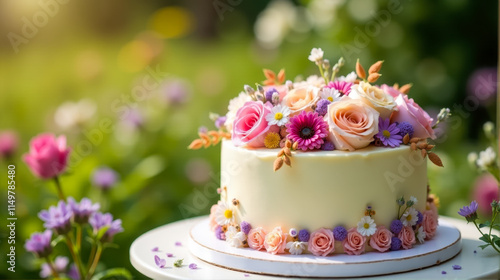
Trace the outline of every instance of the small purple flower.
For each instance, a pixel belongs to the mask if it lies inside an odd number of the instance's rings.
[[[379,131],[374,137],[377,141],[377,139],[381,141],[381,142],[384,146],[397,147],[402,143],[402,136],[398,134],[400,130],[396,125],[396,123],[394,123],[390,124],[390,119],[388,118],[384,120],[383,118],[379,118],[379,126],[378,124]]]
[[[159,247],[155,247],[150,251],[155,252],[159,252]]]
[[[175,241],[175,246],[182,246],[182,243],[178,241],[176,243]]]
[[[466,206],[462,207],[458,213],[460,215],[464,217],[465,217],[468,222],[475,221],[477,218],[477,212],[478,204],[475,200],[471,202],[469,206]]]
[[[193,270],[198,268],[197,265],[198,264],[192,263],[191,264],[190,263],[188,267],[191,269],[193,269]]]
[[[241,230],[245,235],[249,235],[248,234],[252,227],[251,226],[248,222],[244,221],[242,221],[240,225]]]
[[[55,270],[59,273],[64,273],[66,272],[66,268],[69,262],[69,258],[62,256],[57,256],[54,261],[54,266]],[[43,263],[41,266],[40,277],[43,278],[47,278],[51,276],[52,275],[52,271],[48,263]]]
[[[446,271],[442,271],[441,274],[443,274],[443,275],[448,273]]]
[[[165,80],[161,88],[161,92],[163,93],[163,97],[166,102],[173,105],[180,105],[186,103],[190,98],[192,90],[191,85],[186,81],[182,79],[176,78],[172,78]]]
[[[398,124],[397,123],[397,127],[400,131],[399,132],[399,136],[400,134],[403,138],[406,134],[409,134],[409,137],[412,138],[414,133],[414,129],[412,125],[410,123],[406,122],[402,122]]]
[[[78,271],[78,269],[75,263],[71,264],[67,274],[68,277],[74,280],[80,280],[80,275]]]
[[[215,125],[217,129],[221,129],[221,127],[223,127],[227,119],[227,117],[225,116],[222,116],[218,117],[215,121]]]
[[[327,151],[331,151],[335,150],[335,146],[334,146],[333,142],[329,141],[325,141],[323,145],[321,146],[321,150]]]
[[[89,224],[94,228],[94,234],[97,234],[101,228],[108,226],[109,227],[103,236],[102,235],[101,241],[106,242],[111,242],[113,237],[115,234],[123,231],[121,219],[113,220],[113,216],[109,213],[103,214],[99,212],[95,212],[89,219]]]
[[[130,108],[132,109],[129,109],[127,114],[123,115],[123,119],[122,120],[125,125],[133,129],[137,129],[141,128],[144,124],[144,117],[143,113],[139,110],[134,108]]]
[[[219,224],[215,230],[215,235],[217,239],[221,240],[225,240],[225,235],[224,231],[223,231],[221,226]]]
[[[265,93],[265,95],[266,101],[272,102],[272,98],[274,93],[278,93],[279,94],[277,90],[273,87],[269,88]]]
[[[108,167],[99,167],[101,168],[94,169],[91,180],[93,184],[94,185],[101,189],[106,190],[107,190],[114,186],[117,183],[119,175],[112,169]]]
[[[170,258],[175,256],[171,253],[166,253],[166,256]]]
[[[206,134],[208,132],[208,128],[205,126],[200,126],[198,129],[198,133]]]
[[[336,241],[344,241],[348,234],[348,231],[344,228],[346,227],[340,226],[336,226],[333,230],[334,237]]]
[[[27,240],[25,244],[25,249],[28,251],[33,253],[40,258],[43,258],[49,256],[52,251],[51,243],[52,231],[50,230],[46,230],[42,233],[37,232],[31,235],[30,239]]]
[[[452,266],[453,270],[460,270],[463,268],[459,265],[454,265]]]
[[[88,220],[91,215],[99,210],[101,204],[97,203],[93,204],[91,200],[87,198],[83,198],[78,204],[72,197],[68,197],[68,204],[70,207],[73,213],[73,221],[79,224],[84,224],[88,223]]]
[[[391,232],[395,234],[395,235],[399,234],[403,227],[403,223],[398,219],[396,219],[392,221],[390,227]]]
[[[44,225],[45,228],[54,230],[58,234],[63,235],[67,233],[71,230],[71,220],[73,213],[69,205],[65,203],[62,199],[56,206],[51,206],[48,211],[43,209],[38,215],[41,220],[45,222]]]
[[[327,112],[328,108],[328,104],[329,106],[331,102],[327,99],[322,99],[317,102],[315,111],[321,116],[325,116]]]
[[[154,257],[155,263],[159,268],[164,268],[166,265],[166,261],[165,259],[161,259],[159,256],[155,255]]]
[[[299,241],[304,242],[308,242],[310,237],[310,234],[308,230],[307,229],[303,229],[299,231],[298,237]]]
[[[399,238],[394,236],[394,237],[391,238],[391,249],[392,251],[396,251],[400,249],[402,245],[402,242]]]
[[[419,211],[417,209],[417,213],[418,219],[416,224],[418,225],[422,223],[423,221],[423,214]]]

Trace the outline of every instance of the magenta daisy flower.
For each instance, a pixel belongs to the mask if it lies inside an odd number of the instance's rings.
[[[398,128],[396,123],[394,123],[390,124],[390,122],[389,118],[385,119],[380,118],[378,128],[379,128],[379,132],[374,136],[376,140],[378,139],[385,146],[395,147],[399,147],[402,142],[402,140],[403,136],[399,135],[400,129]]]
[[[327,86],[325,87],[330,88],[332,88],[337,90],[341,93],[342,97],[344,95],[349,95],[349,94],[351,90],[352,83],[343,81],[336,81],[334,82],[329,82]]]
[[[323,118],[316,113],[302,111],[300,114],[291,118],[289,123],[286,124],[288,135],[287,137],[291,140],[298,143],[298,148],[303,150],[303,151],[316,149],[320,149],[324,142],[324,138],[328,135],[328,125],[323,119]]]

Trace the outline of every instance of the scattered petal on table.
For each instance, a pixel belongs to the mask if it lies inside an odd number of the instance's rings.
[[[189,265],[190,270],[191,269],[197,269],[198,268],[197,265],[198,264],[192,263]]]
[[[166,256],[170,258],[175,256],[171,253],[166,253]]]
[[[451,267],[455,270],[460,270],[463,268],[459,265],[454,265]]]
[[[155,247],[151,250],[154,252],[158,252],[159,251],[159,247]]]
[[[175,241],[175,246],[182,246],[182,243],[177,241],[176,243]]]
[[[155,257],[154,257],[156,265],[160,268],[164,268],[166,265],[166,261],[165,259],[161,259],[159,256],[155,255]]]

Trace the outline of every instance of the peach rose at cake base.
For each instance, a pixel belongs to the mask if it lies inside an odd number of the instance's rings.
[[[332,230],[323,228],[311,233],[310,238],[308,244],[308,251],[317,256],[326,256],[334,252],[335,248],[334,245],[335,239]]]
[[[359,233],[356,228],[351,228],[348,232],[347,237],[342,242],[343,248],[345,253],[349,255],[359,255],[365,252],[365,248],[366,238]]]
[[[398,235],[398,237],[401,241],[402,245],[402,248],[407,249],[411,249],[416,242],[416,239],[415,234],[411,226],[404,226]]]
[[[319,93],[320,89],[316,87],[310,86],[302,87],[293,89],[288,92],[283,99],[281,103],[289,108],[292,112],[290,116],[294,116],[298,114],[303,111],[309,112],[313,111],[312,107],[319,99]]]
[[[41,134],[30,140],[29,151],[27,154],[23,155],[23,159],[34,175],[43,179],[47,179],[54,178],[64,172],[67,166],[68,157],[70,152],[70,149],[66,147],[66,137],[62,135],[56,138],[53,134]]]
[[[349,97],[353,99],[358,99],[362,101],[367,105],[373,108],[380,113],[380,117],[384,119],[389,118],[394,110],[395,110],[397,105],[394,100],[392,96],[387,94],[381,89],[377,87],[371,85],[368,83],[362,82],[357,85],[353,85],[350,92]]]
[[[246,146],[254,148],[264,147],[264,139],[268,132],[279,132],[279,127],[275,125],[269,125],[266,119],[266,115],[270,113],[273,105],[269,102],[264,103],[260,101],[248,101],[237,111],[233,125],[232,141],[235,146]]]
[[[384,252],[388,251],[391,247],[392,239],[393,235],[390,230],[383,226],[378,226],[376,232],[371,236],[369,244],[371,247],[380,252]]]
[[[424,211],[423,216],[423,220],[422,225],[424,230],[426,234],[426,240],[433,238],[435,236],[438,225],[438,216],[437,212],[432,209]]]
[[[397,111],[394,111],[390,119],[390,123],[396,122],[400,123],[403,122],[407,122],[413,126],[414,130],[413,137],[422,138],[429,138],[434,139],[436,138],[432,125],[433,119],[429,116],[427,112],[422,109],[412,98],[408,99],[406,95],[402,94],[397,97],[395,101],[397,105]]]
[[[261,227],[257,227],[259,228],[252,228],[249,232],[247,236],[247,240],[249,247],[255,250],[261,250],[265,248],[265,238],[267,234],[263,228]]]
[[[329,126],[329,140],[333,142],[337,150],[345,150],[352,151],[366,147],[374,140],[374,136],[378,133],[379,112],[377,111],[360,100],[352,99],[347,96],[343,96],[339,101],[333,102],[328,106],[328,110],[325,119]]]
[[[272,254],[283,254],[285,251],[286,245],[286,241],[288,234],[284,233],[283,232],[281,228],[282,227],[276,227],[269,233],[265,236],[264,246],[267,251],[268,252]]]

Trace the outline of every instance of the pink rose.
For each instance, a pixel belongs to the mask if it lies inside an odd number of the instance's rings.
[[[398,238],[401,240],[402,246],[405,249],[411,249],[412,247],[416,242],[415,234],[411,226],[404,226],[398,235]]]
[[[265,236],[265,238],[264,245],[267,251],[268,252],[272,254],[281,254],[285,252],[286,243],[287,235],[286,233],[283,233],[281,227],[276,227],[269,233]]]
[[[267,234],[263,228],[261,227],[257,227],[259,228],[252,228],[249,232],[247,236],[247,240],[249,247],[255,250],[260,250],[264,248],[265,240],[265,238]]]
[[[0,132],[0,157],[9,157],[13,155],[16,150],[18,146],[19,139],[16,133],[12,131],[2,131],[4,132]]]
[[[31,170],[33,174],[43,179],[47,179],[55,177],[62,173],[67,168],[67,162],[70,149],[66,147],[66,138],[63,134],[57,138],[51,134],[42,134],[37,136],[30,141],[30,148],[29,153],[23,155],[23,159]]]
[[[334,246],[334,238],[332,230],[323,228],[311,233],[310,238],[308,244],[308,250],[313,254],[317,256],[326,256],[331,253],[333,253],[335,249]]]
[[[426,239],[430,239],[434,237],[437,229],[438,223],[438,216],[436,212],[432,210],[425,210],[423,214],[423,228],[426,234]]]
[[[340,150],[347,150],[351,151],[363,148],[369,145],[374,139],[374,135],[378,133],[379,112],[377,111],[360,100],[352,99],[347,96],[343,96],[339,101],[333,102],[328,106],[328,110],[324,120],[328,122],[330,131],[329,140],[333,142],[336,148]]]
[[[298,114],[302,111],[311,112],[313,111],[312,107],[319,99],[319,88],[310,86],[304,86],[306,87],[301,87],[293,89],[286,94],[282,101],[282,105],[289,107],[292,112],[290,116],[294,116]]]
[[[359,255],[365,251],[365,249],[366,237],[362,236],[357,230],[356,228],[351,228],[348,232],[348,234],[346,238],[342,241],[343,249],[344,247],[344,252],[350,255]]]
[[[372,235],[369,243],[371,247],[375,249],[380,252],[383,252],[387,251],[391,248],[392,238],[393,234],[388,229],[383,226],[379,226],[374,234]]]
[[[218,204],[215,204],[214,206],[213,204],[210,210],[209,221],[209,226],[210,230],[214,232],[218,225],[215,217],[218,206]]]
[[[400,95],[402,95],[402,93],[393,87],[385,84],[384,84],[379,87],[385,92],[385,93],[391,96],[395,99]]]
[[[407,95],[400,95],[396,98],[396,102],[398,110],[393,112],[390,119],[391,123],[396,122],[408,122],[413,126],[414,130],[414,137],[423,138],[428,138],[435,139],[436,137],[432,128],[433,119],[412,99],[408,99]]]
[[[270,126],[266,119],[266,115],[270,113],[272,108],[272,104],[268,102],[265,104],[260,101],[248,101],[237,111],[233,125],[232,141],[235,146],[241,146],[246,145],[253,148],[264,147],[264,140],[267,132],[279,132],[279,126]]]

